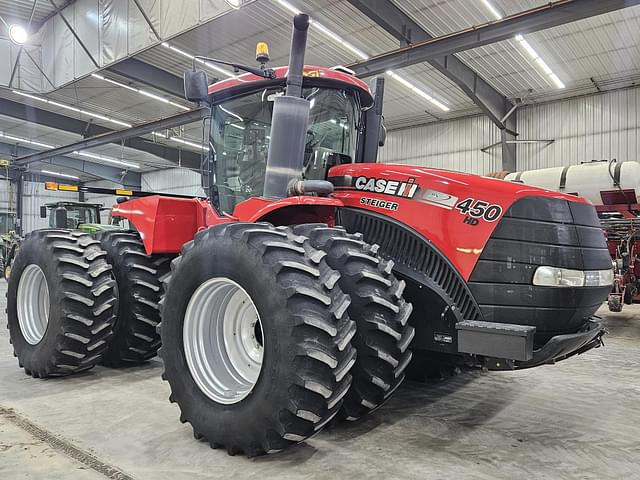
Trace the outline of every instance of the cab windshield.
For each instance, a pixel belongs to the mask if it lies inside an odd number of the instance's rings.
[[[67,224],[68,228],[77,228],[80,224],[95,223],[99,223],[97,207],[78,206],[72,205],[68,205],[64,207],[67,212]],[[55,227],[55,215],[51,214],[49,218],[50,227]]]
[[[212,152],[214,156],[215,179],[221,210],[231,214],[238,202],[263,194],[274,98],[284,93],[282,86],[261,90],[215,105],[212,112],[211,131]],[[361,110],[356,94],[349,90],[324,88],[305,88],[302,94],[311,104],[305,150],[304,166],[302,176],[306,179],[325,179],[328,168],[332,165],[340,163],[351,163],[355,157]]]

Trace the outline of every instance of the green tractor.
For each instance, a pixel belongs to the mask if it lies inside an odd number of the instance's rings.
[[[40,214],[41,218],[45,218],[49,217],[49,227],[54,228],[62,228],[76,230],[92,234],[102,231],[121,229],[119,226],[102,223],[101,218],[101,211],[110,209],[104,207],[102,204],[94,203],[66,201],[59,201],[40,206]]]
[[[22,238],[20,236],[16,230],[16,215],[15,211],[5,211],[0,213],[0,271],[7,279],[10,272],[10,265],[17,251],[17,247]]]
[[[108,223],[102,223],[101,212],[109,209],[100,204],[96,203],[65,201],[44,204],[40,208],[40,218],[49,218],[49,227],[77,230],[94,235],[99,232],[124,229],[119,225],[116,219],[112,219],[109,214]],[[0,266],[4,277],[7,281],[11,273],[11,268],[22,238],[13,229],[4,234],[0,235]]]

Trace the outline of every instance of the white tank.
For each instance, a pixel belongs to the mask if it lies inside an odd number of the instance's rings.
[[[633,161],[623,162],[593,162],[563,167],[558,167],[510,173],[506,176],[504,180],[516,181],[535,186],[570,194],[576,194],[589,200],[595,205],[622,203],[636,203],[640,195],[640,163]]]

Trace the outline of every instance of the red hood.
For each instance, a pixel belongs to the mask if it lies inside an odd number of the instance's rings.
[[[362,208],[390,217],[414,230],[434,244],[454,265],[464,278],[468,279],[485,245],[502,216],[514,202],[522,198],[532,196],[562,199],[574,202],[590,203],[585,199],[523,184],[458,172],[400,164],[365,164],[340,165],[330,169],[329,176],[336,188],[335,197],[343,201],[346,207]],[[490,215],[469,219],[469,214],[456,207],[469,198],[471,206],[480,201],[486,208],[491,208]],[[386,189],[373,189],[373,185],[387,186],[390,180],[392,185]]]
[[[415,177],[420,179],[420,184],[426,183],[432,188],[437,188],[447,193],[457,193],[461,188],[472,189],[477,195],[484,194],[494,197],[506,196],[512,203],[518,199],[528,196],[539,196],[564,199],[570,201],[590,204],[585,198],[520,183],[508,181],[461,172],[434,168],[392,163],[377,164],[347,164],[334,167],[330,170],[329,177],[349,175],[355,176],[359,175],[372,176],[380,178]]]

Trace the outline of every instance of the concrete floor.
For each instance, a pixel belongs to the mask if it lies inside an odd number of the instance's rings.
[[[436,384],[405,384],[388,404],[367,420],[325,431],[307,443],[282,454],[254,459],[233,457],[193,440],[190,426],[178,423],[178,408],[167,401],[168,385],[160,380],[161,362],[118,371],[99,367],[83,375],[64,379],[38,380],[25,376],[12,355],[6,330],[0,331],[0,480],[38,479],[191,480],[217,478],[260,479],[324,478],[343,479],[369,478],[400,479],[640,479],[640,304],[613,315],[601,309],[610,330],[606,347],[556,365],[518,372],[490,373],[470,372]],[[0,283],[0,311],[4,312],[5,282]]]

